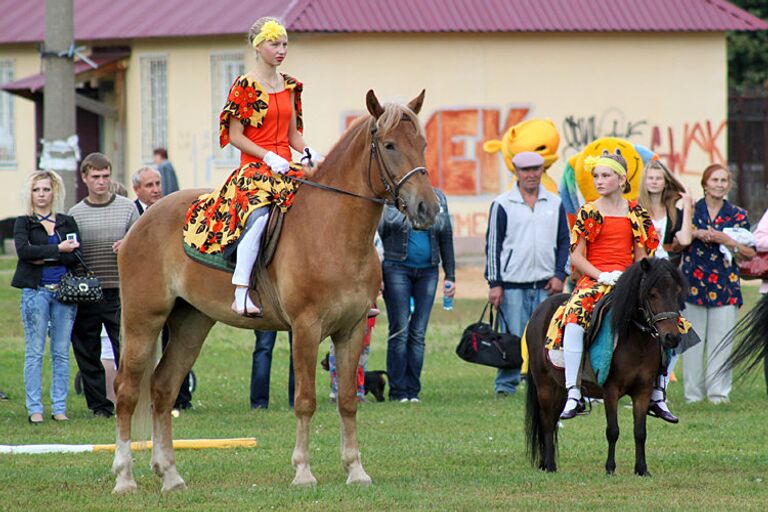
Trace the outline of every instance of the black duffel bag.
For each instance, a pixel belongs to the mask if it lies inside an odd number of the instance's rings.
[[[59,301],[66,304],[73,304],[96,303],[101,302],[103,298],[103,291],[99,280],[87,266],[77,250],[75,254],[83,268],[84,273],[68,272],[61,278],[58,288],[53,296]]]
[[[499,333],[499,318],[508,326],[507,322],[500,309],[494,321],[493,306],[487,303],[478,322],[470,325],[466,328],[456,349],[457,356],[468,362],[503,369],[512,369],[521,368],[522,364],[521,347],[521,341],[520,337],[507,333]],[[490,305],[490,322],[486,323],[484,319]]]

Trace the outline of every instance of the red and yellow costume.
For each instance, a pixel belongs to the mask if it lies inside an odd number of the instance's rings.
[[[184,228],[184,240],[190,246],[208,254],[218,253],[239,239],[242,234],[248,215],[257,208],[275,204],[285,211],[291,206],[298,183],[272,171],[262,160],[242,152],[240,167],[232,172],[223,185],[217,190],[200,196],[189,208]],[[284,90],[277,93],[267,93],[257,82],[246,75],[239,76],[233,83],[226,103],[220,115],[220,144],[222,148],[230,143],[229,126],[231,118],[238,119],[244,128],[244,135],[257,145],[291,162],[291,153],[288,138],[292,115],[296,114],[296,126],[299,132],[303,131],[301,95],[303,88],[302,84],[290,76],[283,74]],[[299,165],[292,165],[286,176],[302,177],[303,173]]]
[[[570,249],[572,254],[580,238],[586,240],[586,259],[601,272],[623,271],[634,262],[634,247],[639,246],[644,248],[648,256],[652,255],[660,242],[648,212],[634,201],[630,201],[628,215],[620,217],[604,217],[593,203],[587,203],[579,209],[571,232]],[[568,301],[557,309],[550,324],[547,334],[547,349],[561,349],[562,343],[563,329],[567,323],[576,323],[586,331],[589,326],[591,314],[595,305],[604,295],[612,290],[613,286],[598,283],[596,279],[585,274],[578,281]]]

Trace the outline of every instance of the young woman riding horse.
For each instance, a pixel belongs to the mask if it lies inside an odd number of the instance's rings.
[[[626,174],[626,162],[621,155],[604,152],[601,157],[588,160],[587,165],[593,175],[599,198],[593,202],[585,204],[577,213],[576,220],[571,235],[571,262],[575,270],[582,274],[568,302],[557,311],[547,334],[549,348],[562,347],[565,358],[565,384],[568,391],[568,398],[559,419],[568,420],[586,412],[586,407],[577,380],[583,354],[584,332],[588,329],[593,308],[603,295],[609,292],[627,267],[653,253],[660,242],[647,211],[635,203],[628,202],[621,194],[630,192]]]
[[[132,473],[131,420],[135,412],[139,416],[152,414],[152,468],[163,480],[163,492],[186,487],[176,467],[170,413],[176,392],[198,355],[209,330],[217,321],[252,330],[293,330],[293,357],[296,379],[295,414],[297,418],[296,443],[293,451],[294,485],[316,484],[309,462],[309,426],[316,407],[315,380],[318,346],[329,335],[335,348],[339,386],[338,408],[341,421],[341,457],[348,483],[369,483],[371,479],[362,467],[357,440],[356,368],[362,349],[367,314],[376,297],[381,281],[381,267],[372,242],[385,202],[396,204],[418,229],[427,229],[434,221],[440,207],[425,170],[425,135],[417,117],[424,99],[424,92],[405,106],[380,104],[372,90],[365,98],[370,115],[359,119],[344,133],[313,177],[295,192],[272,262],[263,272],[263,318],[247,318],[231,310],[233,288],[228,273],[201,264],[187,256],[181,239],[189,207],[204,190],[183,190],[156,202],[136,223],[125,238],[119,257],[122,305],[122,358],[116,383],[117,445],[113,467],[116,478],[115,493],[131,492],[137,486]],[[158,334],[167,321],[171,339],[156,368],[154,355]]]
[[[298,182],[289,178],[302,178],[302,167],[291,163],[291,147],[303,154],[301,161],[311,167],[319,163],[323,157],[304,143],[301,96],[304,86],[294,78],[276,71],[287,55],[288,43],[287,32],[276,18],[264,17],[256,21],[249,31],[248,40],[255,52],[256,62],[254,69],[235,79],[220,117],[220,147],[231,144],[241,151],[240,168],[234,171],[217,191],[201,196],[189,212],[202,211],[185,228],[185,238],[193,247],[207,254],[230,253],[236,246],[237,260],[231,283],[235,285],[235,298],[231,308],[242,316],[261,315],[261,309],[254,304],[248,292],[252,268],[257,258],[270,204],[274,202],[284,211],[291,205]]]

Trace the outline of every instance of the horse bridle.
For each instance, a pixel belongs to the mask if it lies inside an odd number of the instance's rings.
[[[427,175],[426,167],[420,166],[412,169],[398,180],[390,171],[383,158],[376,135],[378,128],[375,120],[371,129],[371,141],[367,174],[369,190],[375,194],[372,182],[371,173],[374,159],[377,163],[380,180],[390,198],[388,199],[366,196],[335,187],[296,177],[287,176],[300,183],[331,192],[339,193],[373,202],[379,204],[392,205],[401,211],[405,208],[405,204],[400,197],[400,189],[409,179],[419,174]]]
[[[376,135],[378,130],[377,122],[374,120],[371,130],[371,142],[368,167],[368,181],[369,189],[374,193],[371,177],[372,164],[375,158],[378,165],[379,175],[380,180],[386,191],[391,196],[391,201],[385,201],[386,204],[395,206],[398,210],[402,211],[405,206],[399,195],[401,187],[411,178],[419,174],[427,175],[427,171],[425,167],[421,166],[414,168],[397,180],[390,171],[385,162],[382,155]]]

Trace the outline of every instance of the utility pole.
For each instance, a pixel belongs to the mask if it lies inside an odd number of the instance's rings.
[[[42,55],[45,80],[44,85],[43,120],[43,150],[41,155],[40,168],[54,170],[60,174],[65,184],[67,209],[76,203],[77,182],[80,178],[77,166],[79,159],[79,151],[76,136],[76,116],[75,97],[73,0],[45,0],[45,40]]]

